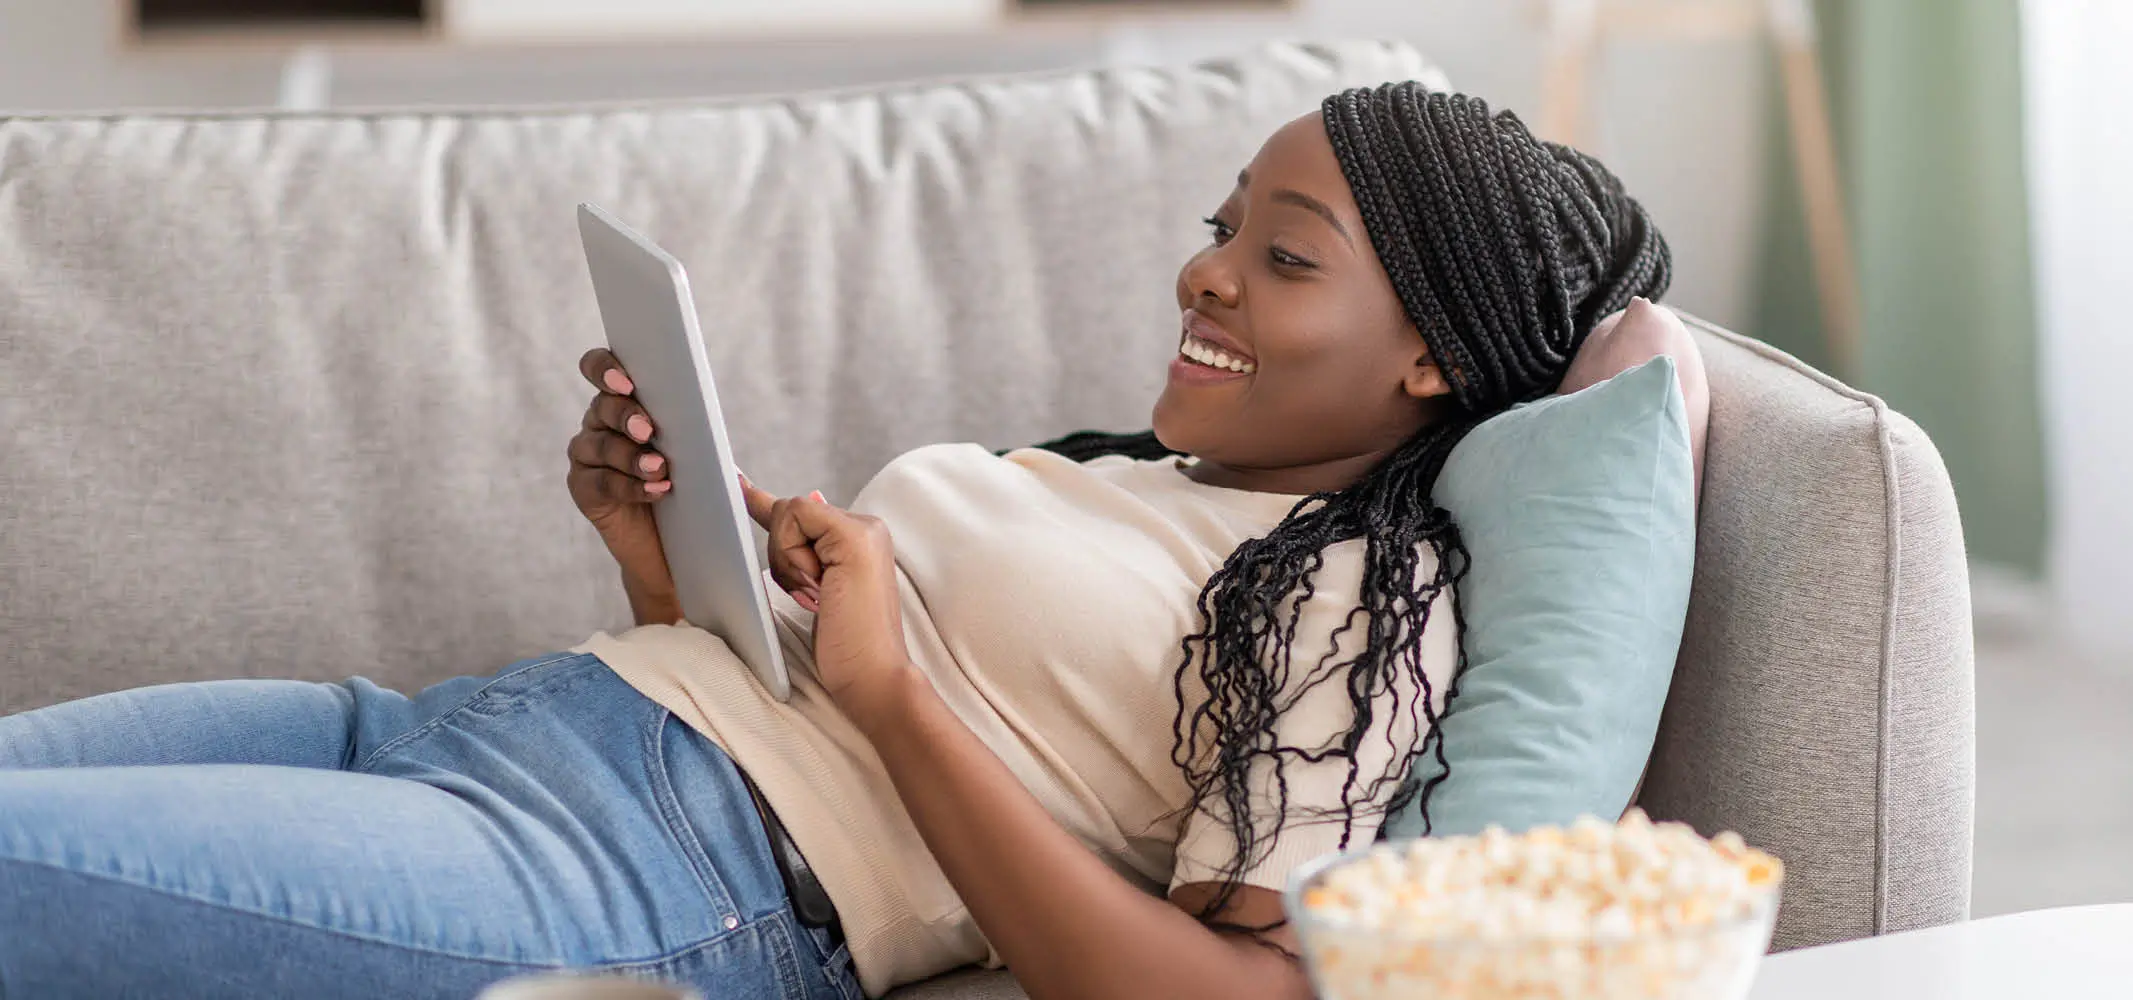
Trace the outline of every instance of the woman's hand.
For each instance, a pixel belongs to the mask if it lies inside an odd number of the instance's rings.
[[[1694,484],[1699,496],[1709,415],[1709,379],[1696,340],[1676,312],[1638,296],[1624,309],[1601,319],[1574,356],[1557,394],[1568,394],[1596,384],[1663,354],[1673,358],[1685,408],[1690,440]]]
[[[664,456],[648,445],[656,429],[634,396],[634,385],[610,351],[595,347],[580,359],[580,373],[599,390],[586,411],[580,431],[569,442],[568,488],[576,505],[597,530],[618,564],[638,624],[671,624],[681,617],[675,590],[651,508],[672,489]]]
[[[880,519],[850,513],[825,502],[818,492],[806,497],[778,498],[740,477],[749,514],[769,532],[769,562],[773,579],[816,615],[813,642],[818,676],[834,701],[865,730],[893,698],[897,684],[907,681],[912,668],[904,638],[899,587],[892,538]]]

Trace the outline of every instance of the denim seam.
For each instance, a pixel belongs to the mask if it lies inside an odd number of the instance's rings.
[[[773,927],[766,926],[778,920],[775,914],[751,921],[744,922],[729,930],[721,928],[716,935],[665,954],[637,960],[602,963],[576,967],[604,973],[655,974],[673,971],[678,966],[703,952],[722,945],[740,936],[753,934],[760,938]],[[781,954],[790,958],[790,949],[778,947],[782,941],[772,947],[774,957]],[[791,966],[775,966],[781,980],[786,979],[784,972]]]
[[[635,959],[577,964],[562,959],[541,960],[473,954],[444,947],[411,943],[364,931],[324,925],[289,915],[267,912],[220,900],[204,898],[187,890],[175,889],[105,872],[90,871],[33,858],[9,857],[0,859],[0,865],[13,864],[32,866],[173,897],[193,904],[336,936],[432,956],[527,969],[585,969],[604,972],[642,972],[673,965],[744,933],[759,932],[762,924],[779,920],[780,914],[769,914],[669,952]],[[793,958],[788,937],[781,935],[776,951],[788,959]]]
[[[824,946],[822,941],[829,936],[828,932],[802,926],[801,933],[816,945],[814,950],[821,955],[820,970],[823,977],[847,1000],[864,1000],[863,992],[857,987],[856,966],[853,967],[850,977],[852,988],[846,989],[842,984],[844,967],[851,965],[849,941],[840,939],[832,946]]]
[[[461,702],[411,730],[381,744],[349,770],[365,774],[386,755],[437,729],[470,705],[484,697],[491,689],[528,671],[551,665],[573,657],[592,655],[579,653],[561,652],[526,663],[497,675],[470,694]]]
[[[786,1000],[808,1000],[807,970],[799,958],[799,949],[792,937],[797,924],[780,913],[763,919],[774,921],[773,928],[776,932],[779,966],[780,970],[790,970],[794,975],[778,977],[784,981]]]
[[[847,1000],[866,1000],[864,989],[859,980],[855,962],[851,958],[848,944],[840,943],[832,965],[824,970],[826,976],[835,976],[839,984],[839,992]]]
[[[544,665],[571,668],[557,670],[541,678],[528,681],[525,687],[516,687],[505,693],[490,693],[488,686],[455,709],[495,718],[523,710],[537,699],[559,697],[594,681],[608,670],[606,664],[590,654],[578,654],[584,658],[582,662],[554,661]]]
[[[663,743],[664,730],[672,712],[662,708],[653,713],[653,720],[644,733],[646,758],[655,799],[669,836],[681,850],[697,880],[718,911],[716,918],[722,926],[725,919],[742,919],[740,903],[710,861],[708,851],[683,813],[668,775]]]
[[[856,967],[850,958],[848,941],[839,941],[823,960],[821,974],[843,1000],[865,1000],[864,993],[857,980]],[[845,972],[849,965],[851,972]]]

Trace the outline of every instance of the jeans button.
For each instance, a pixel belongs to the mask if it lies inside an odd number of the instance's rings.
[[[728,930],[732,930],[738,927],[740,922],[736,916],[729,916],[724,919],[724,927]]]

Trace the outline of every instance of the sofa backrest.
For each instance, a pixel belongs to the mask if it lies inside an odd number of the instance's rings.
[[[575,205],[596,201],[686,262],[741,462],[766,487],[847,497],[897,451],[944,439],[1012,446],[1081,427],[1145,428],[1177,322],[1171,281],[1233,175],[1271,131],[1339,87],[1432,73],[1410,49],[1376,44],[1283,48],[1196,68],[1046,76],[699,105],[497,112],[91,117],[0,122],[0,593],[9,669],[0,672],[0,712],[133,683],[235,675],[369,676],[398,686],[492,666],[628,622],[611,563],[564,493],[564,450],[589,396],[575,360],[603,339],[575,228]]]
[[[687,106],[319,115],[122,116],[0,121],[0,713],[134,684],[230,676],[367,677],[403,688],[559,647],[628,621],[612,565],[565,495],[563,447],[587,401],[575,358],[602,338],[574,231],[574,205],[596,201],[662,243],[687,263],[742,464],[769,488],[847,496],[893,453],[936,440],[1018,445],[1079,428],[1143,428],[1174,341],[1173,277],[1234,174],[1272,130],[1338,88],[1407,77],[1442,82],[1415,52],[1397,45],[1280,46],[1189,68],[1022,77]],[[1803,944],[1958,916],[1967,894],[1968,816],[1934,812],[1968,767],[1920,760],[1968,738],[1966,603],[1946,478],[1916,429],[1778,355],[1712,332],[1713,415],[1701,561],[1682,670],[1645,796],[1656,812],[1743,831],[1794,866],[1780,944]],[[1917,868],[1891,854],[1912,836],[1931,846]],[[1892,724],[1927,726],[1916,745],[1884,739]]]

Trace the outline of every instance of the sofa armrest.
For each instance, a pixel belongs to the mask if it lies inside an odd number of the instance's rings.
[[[1952,486],[1936,449],[1917,426],[1874,397],[1849,388],[1774,349],[1694,319],[1712,383],[1711,422],[1695,581],[1681,655],[1642,802],[1656,816],[1685,820],[1707,833],[1730,828],[1779,855],[1789,867],[1775,946],[1799,947],[1963,920],[1968,915],[1974,784],[1974,693],[1967,565]]]

